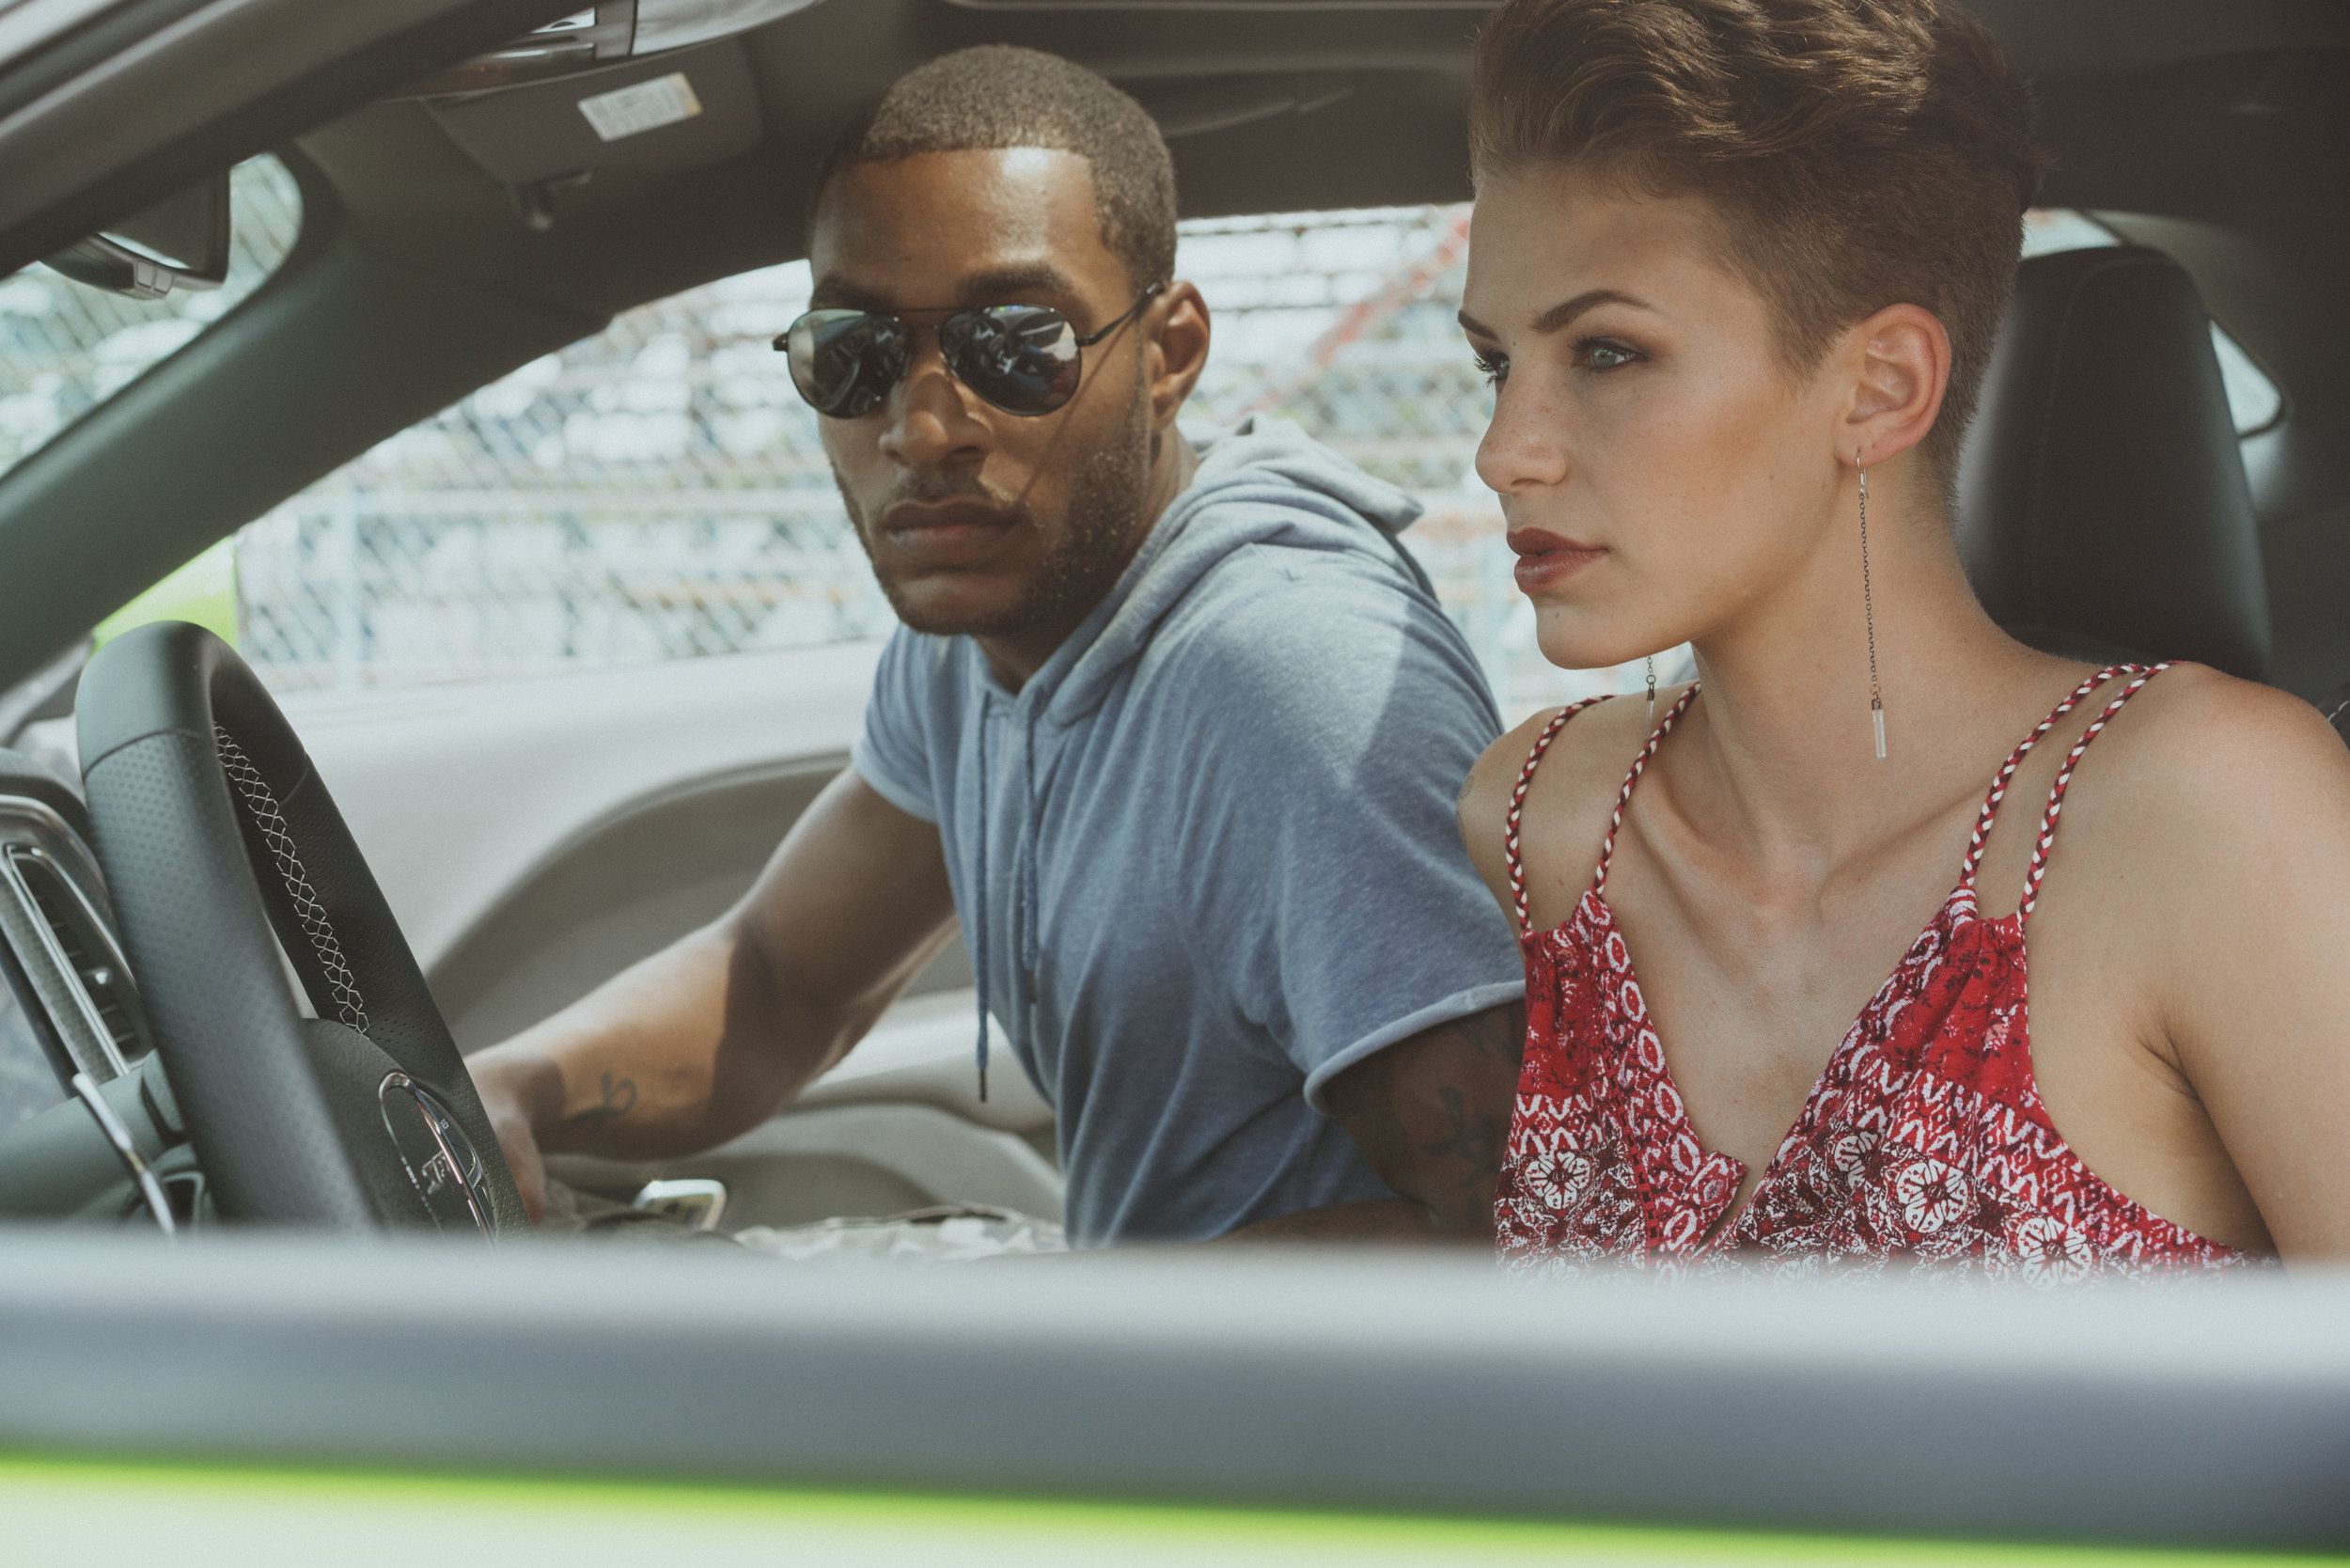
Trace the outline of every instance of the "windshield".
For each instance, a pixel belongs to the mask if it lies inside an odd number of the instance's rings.
[[[214,290],[175,290],[162,299],[141,300],[96,290],[37,264],[0,281],[0,476],[4,476],[140,374],[193,339],[253,291],[275,271],[291,248],[300,227],[301,202],[295,181],[277,159],[262,155],[233,170],[231,201],[232,259],[225,285]]]

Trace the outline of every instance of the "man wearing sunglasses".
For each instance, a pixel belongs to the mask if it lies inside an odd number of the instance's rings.
[[[759,1123],[844,1055],[960,924],[979,986],[978,1075],[985,1092],[990,1015],[1057,1114],[1073,1244],[1277,1237],[1491,1237],[1491,1200],[1520,1056],[1522,975],[1513,944],[1456,841],[1452,796],[1499,722],[1471,655],[1395,537],[1418,506],[1285,426],[1261,423],[1194,444],[1175,424],[1210,346],[1206,306],[1173,272],[1173,168],[1154,125],[1130,98],[1076,66],[1028,51],[984,47],[915,71],[844,134],[820,173],[809,229],[813,305],[775,344],[813,408],[849,513],[902,626],[885,653],[853,763],[806,812],[738,908],[472,1065],[525,1194],[540,1201],[542,1151],[650,1159],[699,1151]]]

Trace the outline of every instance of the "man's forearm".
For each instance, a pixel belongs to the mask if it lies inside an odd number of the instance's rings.
[[[473,1057],[468,1064],[486,1092],[494,1084],[523,1108],[540,1151],[638,1159],[669,1157],[708,1148],[762,1121],[824,1066],[825,1045],[783,1026],[771,980],[724,923],[689,936],[642,962],[511,1041]]]
[[[852,770],[842,771],[805,810],[748,892],[728,916],[638,964],[559,1013],[469,1062],[501,1139],[527,1170],[538,1152],[579,1152],[652,1160],[702,1151],[760,1123],[842,1056],[955,931],[952,898],[936,827],[892,806]]]

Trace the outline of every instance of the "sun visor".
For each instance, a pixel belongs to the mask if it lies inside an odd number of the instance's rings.
[[[764,125],[747,55],[738,40],[729,39],[558,78],[462,96],[425,100],[426,107],[454,142],[495,180],[516,189],[569,185],[604,169],[666,174],[713,164],[747,151],[760,140]]]

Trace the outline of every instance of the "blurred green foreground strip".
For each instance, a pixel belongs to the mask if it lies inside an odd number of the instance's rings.
[[[186,1246],[0,1228],[0,1568],[55,1563],[585,1564],[1124,1564],[2231,1562],[2350,1547],[2350,1278],[2257,1278],[2222,1290],[2038,1292],[1497,1278],[1489,1259],[1129,1254],[934,1268],[789,1265],[730,1247],[459,1242],[215,1231]]]
[[[163,1555],[178,1568],[333,1563],[341,1568],[412,1568],[419,1562],[483,1562],[505,1568],[821,1563],[829,1568],[1255,1568],[1259,1565],[1574,1564],[1580,1568],[1739,1568],[1746,1564],[1948,1565],[2183,1568],[2346,1560],[2339,1558],[1705,1531],[1613,1526],[902,1495],[55,1460],[0,1457],[0,1554],[12,1568],[105,1568]]]

